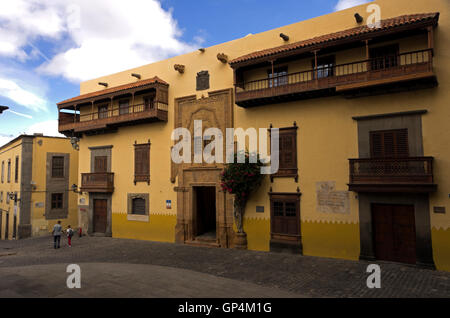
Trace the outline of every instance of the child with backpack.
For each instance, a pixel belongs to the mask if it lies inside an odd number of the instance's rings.
[[[71,240],[73,236],[74,232],[70,225],[68,225],[68,228],[66,232],[67,232],[68,243],[69,247],[72,247],[71,242]]]

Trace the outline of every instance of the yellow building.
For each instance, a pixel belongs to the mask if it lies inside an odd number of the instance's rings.
[[[77,195],[70,187],[77,182],[78,172],[78,152],[73,149],[69,139],[56,137],[47,137],[40,134],[34,135],[21,135],[0,148],[1,179],[0,184],[0,239],[19,239],[33,236],[48,235],[57,221],[61,220],[64,228],[70,225],[74,228],[78,227],[77,204]]]
[[[193,132],[195,120],[203,120],[203,131],[208,128],[280,128],[280,170],[267,178],[247,204],[244,221],[248,249],[268,251],[288,250],[309,255],[350,259],[377,259],[415,264],[450,271],[450,218],[449,209],[450,167],[449,98],[450,65],[447,47],[450,36],[449,2],[445,0],[378,0],[371,3],[239,39],[141,67],[81,83],[80,96],[59,103],[59,130],[67,136],[80,138],[79,184],[83,193],[79,198],[80,220],[89,233],[103,233],[117,237],[233,248],[235,240],[233,225],[233,198],[219,188],[222,164],[176,164],[171,161],[172,130],[182,126]]]

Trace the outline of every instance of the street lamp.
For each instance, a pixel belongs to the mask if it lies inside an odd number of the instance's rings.
[[[2,112],[9,109],[9,107],[0,105],[0,114],[4,113]]]

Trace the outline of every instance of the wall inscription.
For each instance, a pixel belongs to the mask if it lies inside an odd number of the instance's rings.
[[[325,182],[316,182],[317,206],[318,212],[329,213],[333,213],[346,214],[350,213],[349,192],[347,191],[336,191],[336,186],[334,181],[329,181]]]

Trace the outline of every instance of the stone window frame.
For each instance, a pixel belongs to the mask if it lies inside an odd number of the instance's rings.
[[[149,193],[128,193],[127,196],[127,219],[130,221],[136,221],[147,222],[149,221],[150,211],[150,198]],[[133,214],[133,210],[132,212],[133,207],[132,202],[133,204],[133,199],[138,199],[136,198],[145,200],[145,214],[143,215],[137,214]]]

